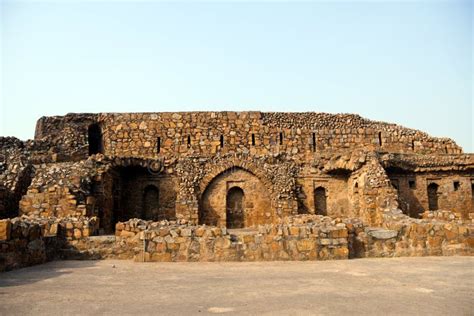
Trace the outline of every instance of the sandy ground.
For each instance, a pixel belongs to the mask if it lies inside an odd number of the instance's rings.
[[[138,263],[112,260],[98,261],[59,261],[0,274],[0,315],[120,315],[124,314],[169,315],[239,314],[244,315],[346,315],[350,314],[377,315],[474,315],[474,257],[427,257],[421,258],[367,259],[317,262],[204,263]]]

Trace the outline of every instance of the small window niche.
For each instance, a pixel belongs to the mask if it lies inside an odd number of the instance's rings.
[[[315,152],[316,152],[316,133],[313,132],[312,135],[312,151]]]
[[[223,148],[224,146],[224,136],[222,135],[220,135],[220,148]]]
[[[413,190],[416,189],[416,181],[413,179],[408,181],[409,188]]]
[[[191,137],[189,134],[187,137],[187,147],[190,148],[191,146]]]
[[[252,133],[251,136],[251,142],[252,146],[255,146],[255,134]]]
[[[161,137],[157,137],[157,153],[160,153],[161,149]]]
[[[454,191],[458,191],[460,187],[460,182],[458,181],[454,181],[453,184]]]
[[[279,135],[279,145],[283,145],[283,132],[280,132]]]

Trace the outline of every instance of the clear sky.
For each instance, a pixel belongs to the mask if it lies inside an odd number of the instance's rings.
[[[423,130],[435,136],[451,137],[468,152],[473,152],[473,5],[471,1],[426,1],[265,2],[236,1],[232,2],[72,1],[16,1],[0,0],[1,6],[1,105],[0,136],[16,136],[22,139],[33,138],[36,119],[44,115],[61,115],[71,112],[185,111],[202,110],[318,111],[334,113],[357,113],[367,118],[392,122]]]

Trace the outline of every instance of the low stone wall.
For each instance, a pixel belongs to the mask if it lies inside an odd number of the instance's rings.
[[[97,222],[96,218],[39,218],[23,216],[11,219],[0,220],[0,271],[4,271],[28,266],[43,263],[56,258],[59,252],[65,245],[69,241],[80,239],[92,235],[98,228]]]
[[[425,219],[435,220],[454,221],[458,221],[462,218],[461,214],[446,210],[437,210],[435,211],[426,211],[422,214],[422,218]]]
[[[350,234],[354,235],[353,246],[357,257],[387,257],[416,256],[440,256],[463,255],[474,255],[474,225],[472,221],[464,221],[462,220],[452,221],[421,219],[414,219],[402,214],[400,210],[395,210],[395,216],[396,220],[390,218],[393,214],[386,216],[386,220],[380,228],[358,226],[350,229]]]
[[[71,259],[133,259],[137,261],[159,261],[181,262],[204,261],[261,261],[284,260],[323,260],[371,257],[430,256],[474,255],[474,222],[465,220],[450,221],[423,219],[414,219],[402,214],[399,209],[384,213],[385,221],[382,227],[368,227],[359,219],[335,219],[318,215],[301,215],[285,218],[277,224],[259,226],[255,228],[233,230],[205,225],[196,226],[185,220],[153,222],[136,219],[117,223],[115,236],[92,236],[98,232],[98,222],[96,218],[45,218],[23,217],[0,221],[0,271],[3,271],[45,262],[54,258]]]
[[[310,260],[347,259],[349,255],[347,238],[348,232],[345,224],[322,216],[313,216],[312,221],[301,221],[297,223],[284,223],[276,225],[262,225],[255,229],[229,230],[224,228],[205,226],[192,226],[178,222],[174,223],[164,222],[150,222],[134,219],[127,222],[117,224],[116,229],[117,243],[128,249],[127,253],[132,256],[138,261],[256,261],[279,260]]]

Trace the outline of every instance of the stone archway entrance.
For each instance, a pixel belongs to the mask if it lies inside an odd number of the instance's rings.
[[[270,195],[265,186],[260,179],[248,170],[238,167],[234,167],[220,173],[212,179],[204,190],[199,201],[199,208],[198,212],[199,224],[204,224],[214,226],[233,228],[245,228],[265,224],[274,223],[275,217],[275,212],[272,206]]]
[[[226,224],[227,228],[244,228],[244,193],[242,189],[238,187],[233,187],[227,192],[226,201]]]

